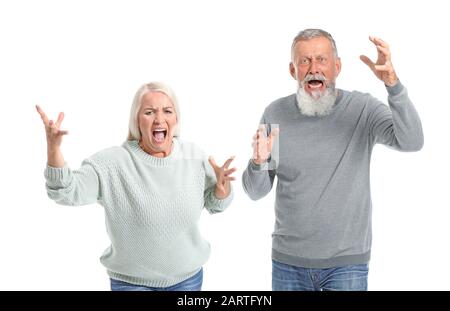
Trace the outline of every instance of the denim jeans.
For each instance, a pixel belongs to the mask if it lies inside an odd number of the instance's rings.
[[[340,267],[321,269],[305,268],[289,265],[272,260],[272,290],[277,291],[367,291],[368,264],[351,265]]]
[[[167,287],[149,287],[140,285],[136,285],[117,280],[113,279],[110,279],[111,289],[113,291],[200,291],[202,286],[203,276],[203,268],[193,276],[177,284]]]

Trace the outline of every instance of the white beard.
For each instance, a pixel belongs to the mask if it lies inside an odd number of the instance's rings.
[[[337,98],[337,93],[334,87],[327,87],[323,94],[317,92],[313,92],[312,96],[307,93],[300,84],[297,91],[297,100],[298,106],[302,114],[309,116],[319,116],[317,117],[325,116],[331,113]]]

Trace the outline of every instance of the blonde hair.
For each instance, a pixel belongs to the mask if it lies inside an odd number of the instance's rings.
[[[175,112],[177,119],[177,125],[174,134],[175,138],[180,136],[179,123],[180,125],[180,112],[177,99],[174,93],[171,88],[163,83],[159,82],[153,82],[142,85],[138,90],[135,95],[130,109],[129,126],[128,140],[141,140],[141,133],[139,128],[138,119],[138,114],[141,107],[142,102],[142,98],[146,93],[151,92],[160,92],[168,96],[172,103],[174,107]]]

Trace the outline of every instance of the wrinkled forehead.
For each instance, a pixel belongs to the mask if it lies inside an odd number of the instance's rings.
[[[174,106],[169,96],[162,92],[158,91],[150,91],[152,92],[147,92],[142,95],[141,102],[141,109],[148,108],[174,108]]]
[[[325,37],[316,37],[309,39],[304,40],[300,40],[293,46],[293,51],[296,56],[310,56],[325,55],[329,55],[333,53],[333,49],[331,41]]]

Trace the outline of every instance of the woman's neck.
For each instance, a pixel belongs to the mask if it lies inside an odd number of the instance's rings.
[[[139,145],[142,150],[148,154],[154,157],[163,158],[167,157],[171,152],[173,144],[171,141],[170,148],[167,149],[169,150],[155,151],[153,150],[149,147],[144,144],[142,140],[140,142],[139,140]]]

